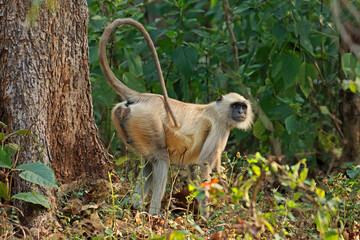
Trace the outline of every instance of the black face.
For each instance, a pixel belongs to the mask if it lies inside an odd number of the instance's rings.
[[[231,117],[234,121],[241,122],[245,120],[247,111],[247,107],[246,103],[242,102],[236,102],[230,105],[231,114]]]

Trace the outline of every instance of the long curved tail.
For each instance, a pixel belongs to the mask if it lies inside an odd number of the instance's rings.
[[[99,44],[99,48],[98,53],[100,62],[100,66],[102,71],[105,75],[108,82],[117,93],[124,99],[132,100],[130,98],[136,97],[139,93],[129,88],[118,79],[115,75],[110,68],[106,55],[106,44],[112,32],[115,28],[120,27],[124,25],[130,25],[136,28],[141,32],[147,43],[152,53],[153,59],[155,63],[164,99],[165,106],[171,117],[175,126],[177,126],[177,122],[171,109],[168,102],[168,97],[164,81],[160,64],[158,58],[158,56],[153,43],[148,33],[145,29],[142,24],[132,19],[128,18],[122,19],[117,19],[107,26],[102,35]]]

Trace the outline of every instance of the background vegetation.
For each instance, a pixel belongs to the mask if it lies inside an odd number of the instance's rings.
[[[233,131],[228,147],[231,153],[242,152],[253,153],[258,151],[262,154],[286,155],[286,160],[291,163],[306,156],[311,169],[320,168],[326,172],[332,159],[340,154],[343,138],[339,123],[339,112],[340,96],[343,90],[350,87],[339,80],[339,37],[334,25],[328,2],[320,1],[230,1],[225,15],[222,1],[175,0],[161,2],[89,1],[90,14],[89,37],[93,93],[96,118],[106,143],[110,142],[114,131],[111,127],[109,116],[110,109],[119,99],[106,83],[100,70],[97,55],[97,46],[99,38],[105,26],[114,19],[122,17],[131,17],[143,23],[158,46],[158,52],[170,96],[187,102],[202,103],[213,101],[221,94],[231,91],[238,92],[250,98],[261,109],[257,109],[258,117],[251,132]],[[121,79],[132,88],[139,91],[160,93],[160,89],[150,54],[141,36],[136,30],[124,27],[113,36],[109,52],[112,68]],[[359,92],[359,82],[355,82],[353,92]],[[111,145],[113,151],[118,151],[118,141]],[[229,28],[233,30],[233,39],[229,33]],[[238,55],[235,61],[234,50]]]
[[[160,1],[88,0],[90,17],[88,37],[89,41],[91,78],[95,117],[103,141],[108,152],[113,155],[118,182],[111,182],[113,175],[109,173],[109,182],[100,180],[91,184],[65,184],[59,187],[58,196],[60,200],[57,216],[61,219],[62,231],[52,233],[51,238],[83,239],[88,237],[114,239],[336,239],[358,239],[360,215],[360,167],[354,159],[343,159],[342,154],[346,138],[343,131],[341,111],[345,92],[359,97],[360,87],[360,63],[353,54],[341,52],[339,36],[331,9],[336,1],[288,0],[259,0],[225,1],[176,0]],[[150,217],[144,212],[132,210],[129,200],[138,167],[138,159],[126,150],[116,136],[110,118],[111,107],[121,100],[107,83],[100,69],[97,53],[99,39],[105,27],[116,18],[130,17],[143,23],[156,45],[170,97],[193,103],[207,103],[214,100],[220,95],[231,91],[240,93],[252,101],[256,114],[256,120],[251,131],[247,132],[236,130],[232,132],[222,160],[223,174],[214,175],[213,181],[203,184],[183,181],[185,170],[175,168],[171,172],[171,180],[163,204],[165,215],[161,217]],[[131,88],[141,92],[161,93],[151,55],[140,33],[130,27],[122,27],[113,35],[108,46],[108,56],[113,70],[117,76]],[[193,199],[203,198],[208,190],[213,214],[206,220],[197,215],[197,206]],[[359,1],[344,1],[346,10],[340,20],[360,25],[359,16],[349,13],[360,8]],[[3,232],[11,227],[7,224],[18,221],[14,215],[3,221]],[[5,160],[5,147],[2,154]]]
[[[252,100],[257,116],[251,132],[232,131],[227,148],[228,152],[223,164],[227,170],[231,164],[240,164],[242,158],[236,158],[237,152],[252,154],[259,151],[263,156],[275,156],[285,164],[297,164],[299,160],[306,158],[306,165],[301,165],[305,175],[315,179],[326,192],[328,199],[345,196],[341,189],[349,189],[353,200],[343,199],[346,203],[343,207],[348,204],[354,207],[351,216],[359,211],[359,194],[358,190],[359,169],[354,165],[342,164],[353,159],[341,159],[342,147],[345,141],[341,126],[341,97],[346,90],[359,95],[360,85],[359,75],[360,71],[359,64],[352,54],[340,54],[339,37],[333,18],[330,1],[284,1],[280,0],[264,1],[259,0],[229,1],[174,0],[161,2],[125,1],[89,1],[90,16],[89,37],[93,94],[96,119],[105,143],[110,146],[109,150],[117,156],[121,156],[125,153],[114,136],[109,117],[110,109],[119,99],[106,83],[100,70],[97,55],[97,44],[104,27],[116,18],[131,17],[143,23],[156,43],[169,95],[186,102],[205,103],[215,100],[219,95],[231,91],[237,92]],[[136,30],[125,27],[116,32],[111,41],[109,52],[112,69],[130,87],[142,92],[160,93],[160,89],[154,68],[154,63],[141,36]],[[322,211],[316,211],[323,201],[312,199],[319,204],[312,211],[320,215],[312,215],[311,219],[327,216],[334,226],[339,224],[338,218],[326,214],[337,212],[336,207],[320,207]],[[325,197],[325,192],[317,188],[317,197]],[[358,10],[359,3],[354,1],[351,6]],[[318,230],[323,238],[328,230]],[[345,233],[344,228],[330,233]],[[355,21],[348,16],[341,19]],[[352,224],[349,233],[355,232]],[[334,182],[338,187],[334,190]],[[340,76],[345,72],[345,78]],[[120,158],[120,164],[125,159]],[[356,224],[353,218],[350,222]]]

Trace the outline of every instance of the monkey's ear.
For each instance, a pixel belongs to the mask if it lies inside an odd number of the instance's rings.
[[[223,96],[221,96],[215,101],[218,103],[222,101],[223,100]]]

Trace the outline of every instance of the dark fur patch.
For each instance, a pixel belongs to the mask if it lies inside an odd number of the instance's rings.
[[[128,100],[125,104],[126,108],[127,107],[132,104],[133,104],[135,103]]]
[[[121,125],[120,126],[126,137],[126,141],[128,145],[129,144],[133,143],[133,141],[131,137],[129,136],[126,125],[127,119],[130,113],[130,108],[128,107],[128,103],[125,104],[126,107],[120,106],[114,112],[119,125]]]
[[[115,111],[115,115],[119,122],[119,123],[125,120],[126,120],[126,119],[130,113],[130,108],[127,107],[125,108],[121,106],[119,106]]]
[[[222,101],[223,100],[223,96],[221,96],[215,101],[218,103]]]

